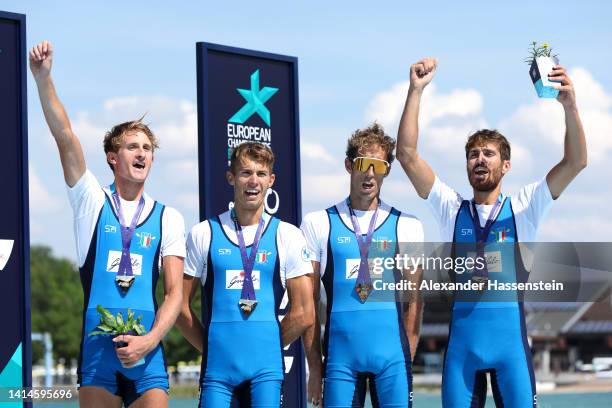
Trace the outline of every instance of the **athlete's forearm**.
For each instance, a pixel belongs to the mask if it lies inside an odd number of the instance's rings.
[[[320,373],[322,368],[322,357],[320,335],[321,337],[320,321],[317,308],[315,306],[315,323],[306,329],[302,338],[303,341],[303,345],[310,372],[314,372],[315,370]]]
[[[312,275],[303,275],[295,278],[287,279],[286,285],[289,302],[289,310],[281,322],[281,338],[283,347],[290,344],[303,334],[306,329],[314,323],[315,319],[315,313],[313,303]]]
[[[282,320],[281,323],[281,338],[283,347],[284,347],[292,343],[301,336],[304,332],[313,322],[308,320],[308,315],[303,308],[295,308],[296,310],[292,307]]]
[[[149,334],[154,343],[155,347],[160,342],[175,323],[181,309],[182,299],[183,294],[180,286],[174,288],[166,294],[163,302],[157,312],[154,324]]]
[[[423,304],[420,300],[415,303],[409,303],[406,311],[405,312],[405,324],[406,334],[408,338],[410,347],[411,358],[413,361],[416,352],[420,336],[420,331],[422,319],[423,311]]]
[[[36,82],[42,109],[47,123],[55,139],[59,142],[63,139],[67,139],[70,132],[71,134],[71,125],[67,113],[56,92],[53,81],[50,76],[45,78],[40,79]]]
[[[59,152],[65,179],[68,185],[72,187],[80,178],[84,174],[86,167],[84,156],[80,142],[72,130],[68,116],[61,102],[58,97],[51,76],[37,80],[37,87],[42,108],[46,121],[58,147]]]
[[[419,156],[417,148],[419,128],[418,127],[418,120],[421,98],[423,89],[418,89],[411,86],[408,93],[403,113],[400,122],[398,132],[396,156],[401,165],[414,187],[420,197],[427,198],[435,179],[433,171],[426,161]]]
[[[164,276],[164,286],[165,294],[163,303],[157,311],[155,321],[151,330],[147,335],[152,340],[154,348],[161,341],[174,324],[180,311],[183,300],[183,283],[182,279],[183,271],[183,258],[176,256],[167,256],[163,258]]]
[[[420,336],[420,331],[423,313],[423,302],[419,290],[410,291],[406,304],[405,302],[404,319],[405,331],[408,338],[410,347],[411,359],[414,359]],[[422,268],[418,268],[415,273],[411,273],[408,271],[404,271],[404,276],[408,276],[408,279],[413,282],[415,287],[419,289],[422,279]]]
[[[572,167],[578,171],[582,170],[587,165],[587,151],[585,133],[576,105],[564,108],[565,116],[566,131],[564,143],[564,159],[569,163],[571,163]]]
[[[558,198],[565,189],[587,164],[587,151],[585,134],[578,111],[575,105],[564,107],[565,111],[565,119],[566,131],[564,139],[564,155],[561,161],[554,166],[547,175],[547,183],[552,196],[554,199]]]
[[[176,322],[176,326],[187,341],[191,344],[201,353],[203,349],[204,334],[203,327],[195,312],[188,306],[187,308],[183,307],[180,312]]]
[[[397,157],[400,162],[409,161],[417,153],[418,133],[418,119],[420,107],[420,103],[423,90],[410,87],[409,90],[400,122],[398,130],[397,147]]]
[[[204,330],[202,325],[196,314],[191,307],[191,302],[192,302],[197,290],[201,287],[200,280],[184,273],[183,278],[183,300],[180,312],[176,322],[177,327],[181,333],[199,352],[203,352]]]

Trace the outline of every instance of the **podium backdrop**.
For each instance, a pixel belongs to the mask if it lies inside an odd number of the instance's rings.
[[[0,310],[2,310],[2,329],[0,345],[0,388],[19,388],[31,385],[30,318],[29,283],[29,248],[27,139],[26,58],[25,16],[0,11],[0,169],[0,190],[2,194],[0,201],[0,282],[2,286],[2,294],[0,298]],[[0,402],[0,406],[22,407],[22,402]]]
[[[267,144],[272,148],[276,158],[274,170],[277,179],[266,200],[266,211],[285,221],[299,225],[301,212],[297,58],[199,42],[196,46],[197,59],[200,219],[204,219],[215,216],[227,210],[233,199],[233,188],[228,185],[225,177],[232,148],[244,141],[255,141]],[[304,358],[300,342],[295,342],[284,354],[286,371],[283,398],[283,407],[305,407],[305,391]],[[203,315],[208,312],[203,301]],[[286,308],[286,298],[280,307]]]

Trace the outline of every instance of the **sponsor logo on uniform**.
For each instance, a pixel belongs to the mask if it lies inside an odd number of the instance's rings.
[[[10,258],[12,251],[14,240],[2,239],[0,239],[0,271],[3,270],[7,263]]]
[[[508,234],[512,231],[508,228],[499,228],[501,229],[491,231],[490,233],[494,236],[496,241],[500,243],[504,242],[508,237]]]
[[[138,239],[139,246],[142,248],[149,248],[152,242],[152,241],[156,239],[156,237],[151,234],[147,232],[139,232],[141,233],[136,233],[136,236]]]
[[[359,273],[360,259],[356,258],[351,259],[346,259],[346,279],[357,279],[358,273]],[[377,268],[374,267],[374,259],[368,259],[368,267],[370,274],[371,278],[380,278],[384,269],[377,273]]]
[[[105,225],[104,228],[104,232],[107,233],[116,233],[117,231],[117,227],[112,225]]]
[[[107,268],[107,272],[117,273],[118,271],[121,258],[121,251],[116,251],[112,250],[108,252]],[[142,275],[142,255],[133,253],[130,254],[132,266],[132,271],[133,275]]]
[[[243,286],[245,272],[241,270],[226,270],[226,289],[237,289],[241,290]],[[253,284],[255,290],[260,290],[260,270],[253,270],[251,275]]]
[[[360,259],[346,259],[346,279],[355,279],[357,278],[360,264]]]
[[[231,255],[232,252],[231,249],[227,248],[219,248],[218,250],[218,254],[221,255]]]
[[[484,259],[486,263],[488,273],[502,272],[503,268],[502,267],[502,255],[501,251],[486,251],[484,254]],[[468,252],[467,257],[468,259],[472,259],[477,260],[478,258],[477,254],[473,252]],[[474,273],[473,269],[468,271],[470,273]]]
[[[311,258],[310,253],[307,247],[305,245],[302,249],[301,253],[302,259],[305,263],[306,262],[310,261]]]
[[[349,236],[338,236],[337,239],[337,243],[340,244],[349,244],[351,241],[351,237]]]
[[[264,250],[257,252],[255,259],[256,263],[263,264],[267,263],[268,260],[270,255],[271,255],[271,252],[267,252]]]
[[[462,228],[460,232],[462,236],[472,235],[473,234],[473,230],[470,228]]]

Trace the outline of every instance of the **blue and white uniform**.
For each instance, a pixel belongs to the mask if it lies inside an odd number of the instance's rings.
[[[507,295],[489,291],[483,293],[479,299],[465,298],[454,302],[448,343],[444,363],[442,397],[444,407],[481,407],[485,404],[487,385],[486,373],[490,375],[494,398],[497,406],[518,407],[534,407],[537,401],[531,353],[527,340],[523,307],[517,292]],[[498,213],[492,215],[494,221],[488,235],[484,249],[488,267],[488,279],[506,283],[525,282],[528,278],[518,246],[512,243],[534,241],[539,224],[553,200],[545,179],[522,188],[517,196],[509,197],[500,196],[501,203]],[[457,243],[455,256],[468,256],[469,247],[475,248],[476,238],[474,219],[484,226],[494,205],[476,205],[477,214],[473,214],[472,204],[436,178],[427,200],[440,222],[442,241]],[[454,275],[457,281],[469,280],[471,276],[467,273]]]
[[[75,232],[80,269],[80,275],[84,293],[83,327],[78,372],[78,385],[102,387],[112,393],[121,396],[127,407],[148,389],[159,388],[168,391],[168,378],[161,344],[146,355],[144,364],[124,369],[117,357],[111,338],[107,336],[89,336],[101,320],[96,308],[101,305],[115,315],[120,311],[127,319],[127,308],[131,309],[136,317],[143,316],[142,323],[148,331],[152,328],[156,315],[155,288],[160,272],[162,258],[169,255],[185,257],[183,218],[178,212],[155,201],[145,194],[145,204],[131,242],[130,251],[135,282],[126,294],[117,287],[115,280],[122,249],[120,224],[111,197],[114,186],[102,188],[91,172],[87,171],[73,187],[68,189],[69,197],[75,215]],[[137,202],[129,202],[121,199],[121,206],[126,219],[131,220],[136,210]]]
[[[284,373],[280,327],[278,313],[284,300],[286,280],[312,273],[312,267],[306,249],[306,244],[299,228],[264,214],[265,225],[258,246],[252,278],[258,305],[247,318],[238,307],[244,275],[242,260],[233,221],[228,211],[218,217],[212,218],[193,227],[187,241],[187,259],[185,265],[185,274],[200,278],[204,289],[203,317],[204,337],[201,382],[200,407],[229,407],[233,398],[254,407],[279,407]],[[241,227],[249,255],[255,235],[257,225]]]
[[[344,201],[326,210],[307,214],[301,225],[313,259],[320,263],[321,276],[327,301],[327,315],[323,345],[325,387],[323,401],[325,407],[336,407],[363,406],[365,398],[365,379],[370,379],[373,406],[396,407],[407,407],[412,405],[412,382],[410,349],[404,325],[402,304],[396,301],[393,293],[378,293],[375,289],[363,304],[354,291],[360,259],[360,254],[347,205]],[[398,252],[421,256],[423,231],[420,221],[381,202],[369,251],[368,258],[394,258]],[[377,271],[371,268],[371,279],[386,282],[394,282],[401,278],[400,272],[394,268]],[[374,211],[355,211],[361,231],[367,231]]]

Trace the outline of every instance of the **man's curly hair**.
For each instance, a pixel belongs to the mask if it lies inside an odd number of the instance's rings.
[[[376,122],[371,124],[371,125],[364,129],[357,129],[351,136],[348,141],[346,151],[346,156],[351,162],[370,146],[377,145],[381,146],[385,152],[386,160],[390,165],[395,158],[394,153],[396,143],[395,139],[386,134],[382,126]]]

